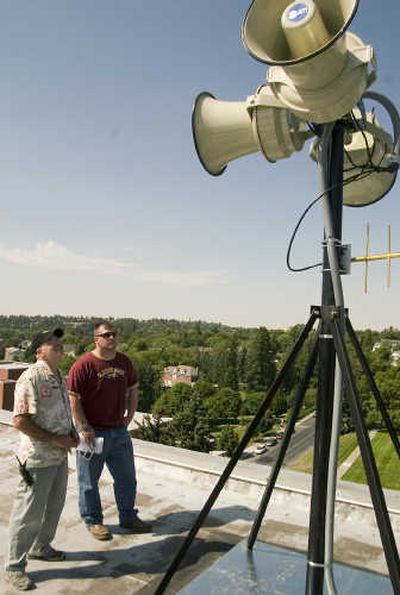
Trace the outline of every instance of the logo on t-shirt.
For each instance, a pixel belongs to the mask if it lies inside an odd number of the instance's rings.
[[[42,384],[39,389],[40,395],[40,396],[44,398],[53,396],[52,395],[52,389],[50,385],[46,384]]]
[[[122,377],[125,376],[125,370],[118,368],[112,367],[108,367],[98,372],[97,376],[99,379],[104,378],[110,378],[114,379],[118,377]]]

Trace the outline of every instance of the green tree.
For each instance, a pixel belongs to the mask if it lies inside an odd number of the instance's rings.
[[[223,427],[218,437],[217,444],[218,449],[226,452],[229,457],[231,457],[235,451],[239,443],[239,439],[234,427],[229,425]]]
[[[276,353],[272,343],[270,334],[266,328],[262,327],[255,331],[252,339],[248,346],[246,366],[246,378],[247,390],[252,391],[258,391],[267,390],[275,377],[276,371]]]
[[[266,394],[263,392],[252,392],[250,393],[245,393],[242,405],[241,413],[244,415],[255,415],[258,411],[261,405],[265,398]],[[260,430],[267,431],[273,424],[273,414],[270,405],[265,414],[260,424]]]
[[[214,395],[217,391],[216,387],[209,382],[204,380],[198,380],[193,387],[193,394],[198,397],[199,397],[202,402],[206,402],[206,400]]]
[[[225,387],[216,391],[213,395],[206,399],[205,404],[209,416],[214,419],[223,418],[235,418],[239,415],[241,408],[241,399],[238,392],[230,388]]]
[[[223,363],[223,373],[220,385],[226,387],[230,388],[236,391],[238,390],[238,341],[236,336],[232,336],[228,341],[226,348],[224,352]]]
[[[137,438],[148,441],[165,444],[171,444],[171,442],[168,430],[168,425],[163,422],[161,416],[154,416],[146,415],[143,419],[142,423],[138,424],[138,428],[133,433]]]
[[[70,355],[66,354],[62,356],[59,366],[60,370],[66,375],[68,374],[70,369],[76,360],[75,356]]]
[[[193,388],[189,385],[179,383],[168,389],[165,389],[161,395],[154,404],[152,410],[154,414],[158,414],[166,416],[173,416],[182,411],[185,404],[189,401],[193,394]]]
[[[197,395],[192,395],[190,399],[184,402],[182,409],[177,413],[169,426],[169,432],[176,445],[192,450],[207,452],[210,450],[211,441],[210,428],[205,408],[201,399]]]
[[[143,412],[147,412],[151,411],[153,405],[157,400],[161,393],[160,375],[156,367],[148,362],[137,363],[139,379],[139,410]]]

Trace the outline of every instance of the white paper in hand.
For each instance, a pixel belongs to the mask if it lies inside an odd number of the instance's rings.
[[[79,434],[79,443],[76,449],[84,453],[98,454],[102,453],[103,449],[104,439],[103,437],[99,437],[95,438],[95,442],[94,447],[87,443],[84,439],[82,434]]]

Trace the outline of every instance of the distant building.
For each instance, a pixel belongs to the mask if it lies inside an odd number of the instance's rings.
[[[394,351],[391,353],[392,365],[396,367],[399,366],[400,358],[400,350],[398,351]]]
[[[373,345],[372,351],[375,351],[382,347],[390,347],[391,350],[400,350],[400,340],[396,339],[385,339],[385,338],[380,340]]]
[[[6,360],[0,360],[0,409],[5,409],[9,411],[13,411],[15,385],[17,380],[24,370],[28,368],[30,364],[22,362],[17,362]]]
[[[180,383],[184,384],[193,385],[198,377],[198,369],[191,366],[181,365],[177,366],[171,366],[164,368],[162,378],[162,382],[164,387],[171,387],[175,385]]]
[[[16,358],[24,357],[25,353],[25,349],[20,347],[18,347],[10,346],[5,348],[4,358],[8,361],[14,361],[18,359]]]
[[[32,364],[24,362],[17,362],[4,359],[5,360],[0,360],[0,380],[17,380],[20,376],[24,370],[25,370]]]
[[[400,340],[392,339],[382,339],[373,345],[372,351],[376,351],[381,348],[384,347],[390,348],[392,365],[397,367],[399,365],[400,357]]]

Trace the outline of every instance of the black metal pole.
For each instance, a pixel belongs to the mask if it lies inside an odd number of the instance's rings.
[[[318,316],[318,312],[315,308],[311,313],[310,317],[277,376],[263,401],[248,427],[234,454],[228,463],[190,530],[181,547],[172,561],[156,590],[154,595],[160,595],[164,593],[194,539],[223,488],[231,473],[253,434],[271,403],[273,397],[276,393],[309,334]]]
[[[278,455],[270,475],[256,516],[248,539],[247,547],[251,550],[255,542],[271,496],[279,473],[290,442],[291,437],[303,403],[305,392],[307,388],[314,369],[318,350],[318,342],[319,328],[317,334],[317,338],[308,358],[304,376],[297,390],[292,411],[279,451]]]
[[[324,588],[325,537],[328,471],[331,435],[335,371],[335,350],[330,325],[330,313],[335,304],[334,290],[326,245],[323,260],[321,314],[321,327],[319,353],[319,371],[316,407],[316,426],[314,448],[313,475],[310,513],[306,591],[307,595],[322,595]],[[325,197],[330,209],[334,238],[340,241],[342,233],[343,194],[342,190],[343,176],[343,156],[344,128],[342,122],[336,122],[329,137],[322,136],[322,142],[329,143],[330,147],[321,147],[326,157],[319,166],[324,169],[323,174]],[[325,242],[330,239],[325,228]]]

